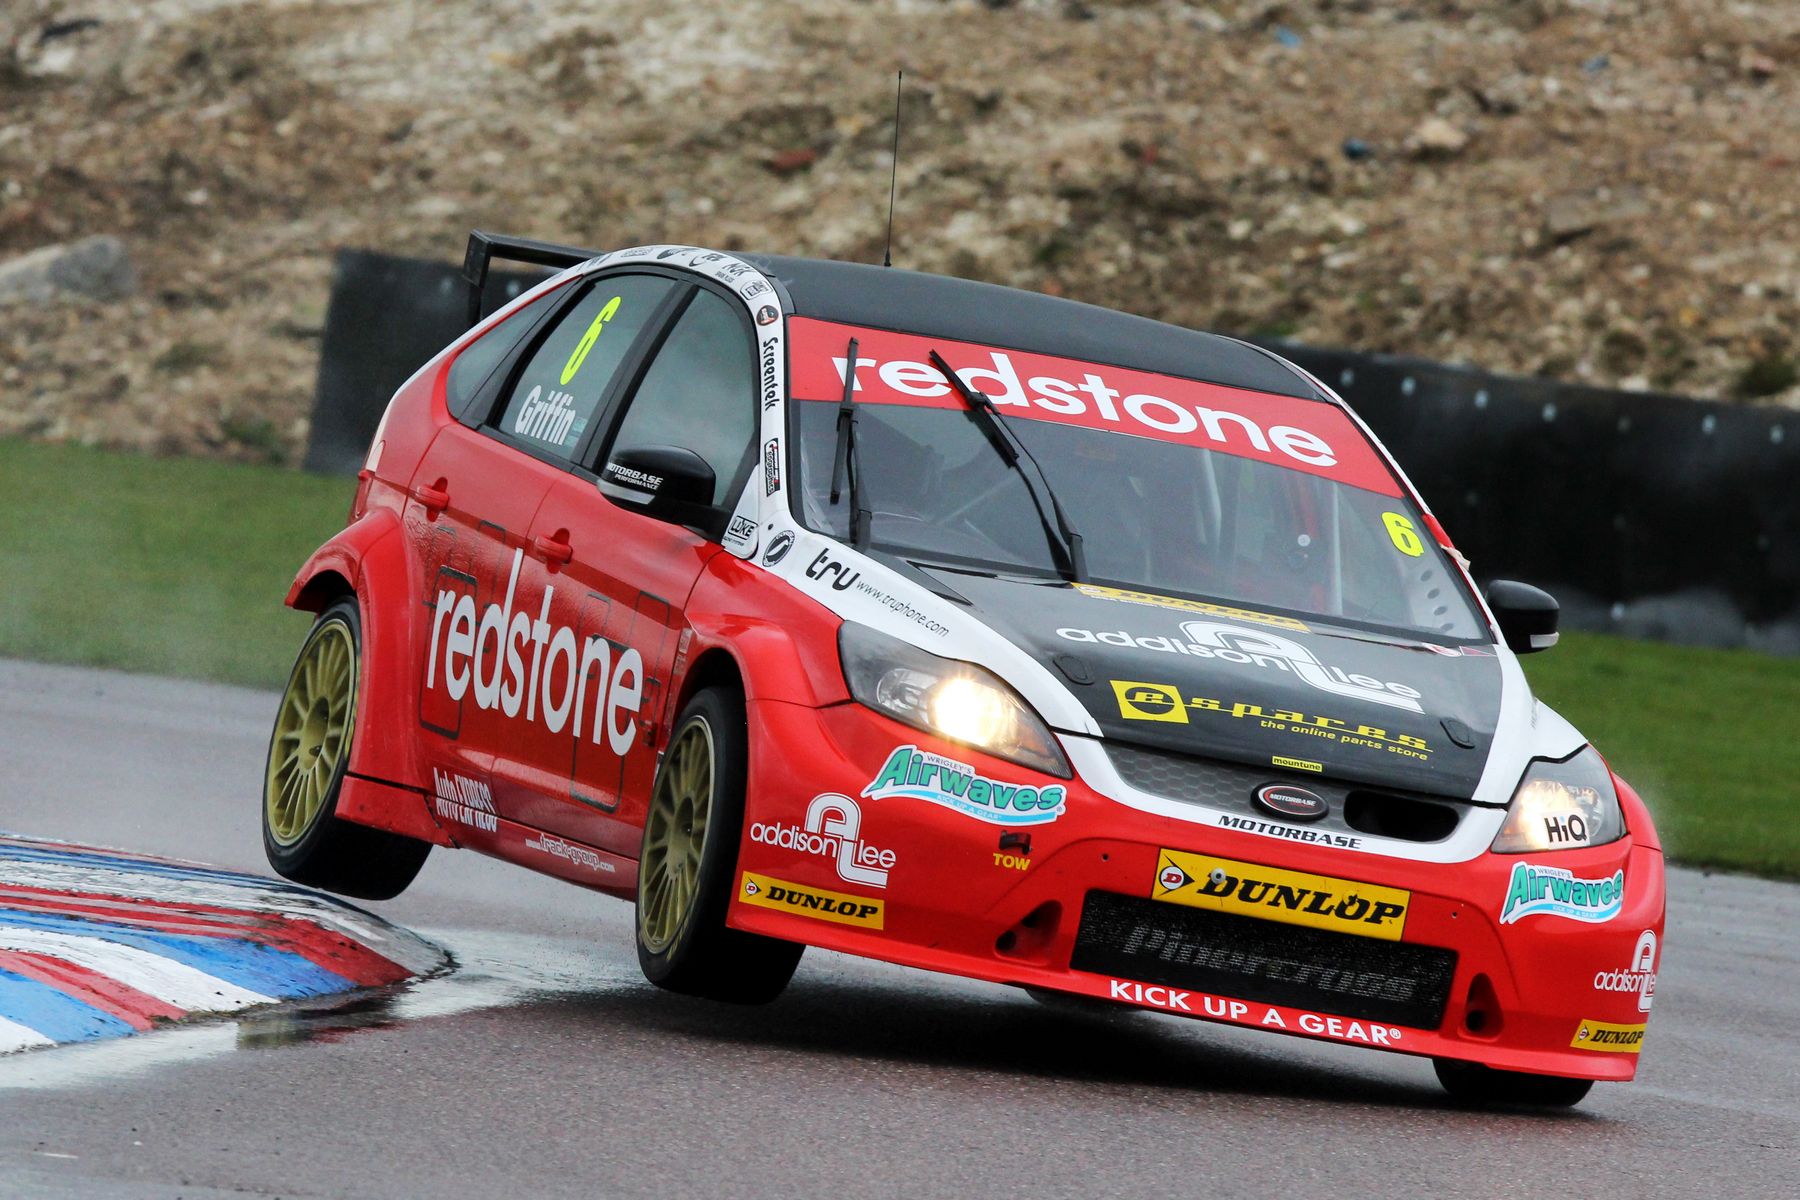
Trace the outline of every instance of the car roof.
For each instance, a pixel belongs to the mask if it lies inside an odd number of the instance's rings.
[[[1034,352],[1176,376],[1268,393],[1329,402],[1331,398],[1297,370],[1274,355],[1246,343],[1084,303],[1003,286],[874,265],[774,255],[737,254],[785,287],[795,315]]]

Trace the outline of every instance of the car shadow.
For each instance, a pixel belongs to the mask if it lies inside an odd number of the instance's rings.
[[[1247,1049],[1213,1038],[1212,1024],[1073,997],[1045,1005],[1021,990],[993,989],[990,994],[940,992],[891,983],[805,975],[805,968],[781,998],[766,1006],[736,1006],[669,994],[649,986],[539,997],[564,1015],[600,1023],[626,1023],[644,1032],[853,1061],[948,1067],[1059,1081],[1270,1098],[1357,1103],[1394,1108],[1494,1116],[1499,1111],[1550,1119],[1604,1120],[1578,1110],[1487,1108],[1457,1103],[1428,1078],[1415,1084],[1309,1058],[1282,1058],[1279,1035],[1269,1035],[1266,1048]]]

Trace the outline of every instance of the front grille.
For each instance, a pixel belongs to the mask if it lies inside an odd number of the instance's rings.
[[[1442,1021],[1457,960],[1454,950],[1357,936],[1103,892],[1089,892],[1086,898],[1071,966],[1077,970],[1360,1019],[1434,1030]]]
[[[1324,798],[1329,813],[1312,828],[1351,835],[1358,833],[1424,843],[1443,841],[1456,831],[1466,804],[1439,797],[1351,787],[1326,778],[1298,779],[1272,770],[1150,749],[1114,741],[1107,742],[1106,753],[1123,782],[1159,797],[1270,820],[1271,816],[1252,802],[1258,787],[1282,781],[1298,783]]]

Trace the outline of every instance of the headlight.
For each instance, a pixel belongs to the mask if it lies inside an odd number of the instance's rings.
[[[854,700],[905,723],[1009,761],[1068,779],[1072,773],[1060,748],[1044,722],[1014,692],[990,672],[971,663],[938,657],[863,625],[845,621],[838,640],[846,683]]]
[[[1601,845],[1621,838],[1625,832],[1621,808],[1608,770],[1596,751],[1590,745],[1564,761],[1534,760],[1514,794],[1507,819],[1491,848],[1496,853],[1536,852]]]

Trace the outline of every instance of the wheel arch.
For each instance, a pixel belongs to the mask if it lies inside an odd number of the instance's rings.
[[[742,666],[729,648],[722,645],[713,645],[704,650],[688,669],[677,692],[671,719],[686,706],[695,694],[708,687],[723,686],[735,689],[741,698],[748,694]]]
[[[378,509],[355,521],[313,553],[297,574],[285,601],[291,608],[318,613],[345,594],[355,598],[361,619],[362,653],[357,724],[349,768],[350,774],[421,792],[428,791],[417,745],[416,730],[408,719],[419,711],[416,692],[418,672],[408,658],[419,607],[410,601],[419,594],[398,515]]]
[[[335,567],[322,567],[302,583],[297,581],[287,600],[288,606],[297,610],[318,614],[343,597],[355,595],[355,588],[350,579]]]

